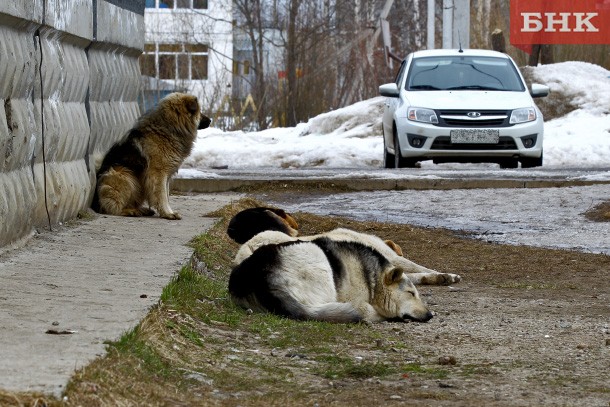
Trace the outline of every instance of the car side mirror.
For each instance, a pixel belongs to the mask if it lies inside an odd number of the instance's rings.
[[[547,86],[539,84],[532,84],[531,87],[530,93],[533,98],[544,97],[545,97],[549,94],[550,90],[551,89]]]
[[[379,86],[379,91],[380,95],[388,97],[398,97],[399,95],[399,91],[398,86],[394,83],[389,83]]]

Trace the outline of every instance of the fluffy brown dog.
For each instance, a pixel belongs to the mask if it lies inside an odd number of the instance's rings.
[[[114,215],[131,216],[150,216],[154,214],[153,208],[157,210],[160,217],[168,219],[181,219],[180,215],[172,210],[169,204],[169,181],[171,177],[190,154],[199,129],[207,128],[211,120],[202,114],[197,98],[191,95],[180,93],[172,93],[161,100],[156,108],[142,116],[123,140],[115,144],[107,153],[97,174],[97,184],[92,206],[97,212]],[[148,207],[142,206],[148,201]]]

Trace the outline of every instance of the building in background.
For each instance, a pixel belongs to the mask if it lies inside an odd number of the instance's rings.
[[[144,111],[155,105],[158,99],[173,91],[184,91],[196,95],[201,101],[206,112],[216,111],[226,97],[231,95],[233,62],[233,20],[231,0],[146,0],[145,19],[145,42],[144,51],[140,59],[140,68],[143,76],[141,102]]]
[[[236,27],[234,31],[234,58],[233,67],[233,97],[240,100],[246,100],[251,93],[256,73],[251,67],[253,59],[253,49],[251,40],[248,34],[241,29]],[[279,80],[281,74],[284,70],[284,49],[281,45],[284,41],[281,30],[270,28],[264,29],[263,40],[263,60],[264,70],[269,80],[274,79]]]

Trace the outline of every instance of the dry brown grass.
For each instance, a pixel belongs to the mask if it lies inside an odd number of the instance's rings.
[[[610,222],[610,200],[597,205],[585,213],[585,215],[589,220],[597,222]]]
[[[0,389],[0,406],[5,407],[13,406],[18,407],[48,407],[57,405],[57,401],[46,397],[44,395],[21,393],[11,392]]]

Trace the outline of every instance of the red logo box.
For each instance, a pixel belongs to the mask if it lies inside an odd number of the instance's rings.
[[[510,44],[610,44],[610,0],[510,0]]]

